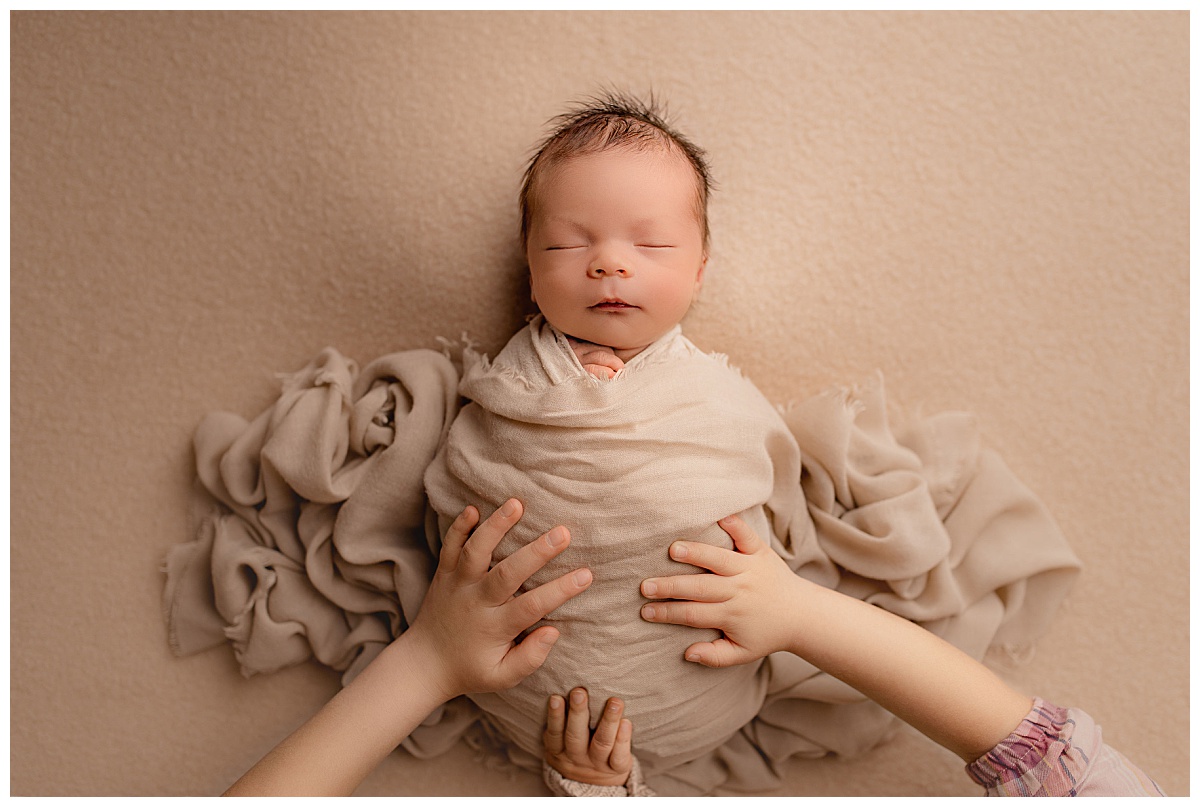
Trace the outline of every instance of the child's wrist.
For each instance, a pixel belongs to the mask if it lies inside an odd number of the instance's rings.
[[[455,690],[442,656],[419,628],[410,628],[385,648],[379,660],[388,664],[395,676],[404,681],[404,686],[423,695],[431,710],[462,693]]]
[[[795,655],[803,656],[804,642],[814,609],[821,594],[822,587],[798,575],[792,578],[792,584],[788,587],[785,607],[783,611],[787,618],[785,647],[781,648]]]

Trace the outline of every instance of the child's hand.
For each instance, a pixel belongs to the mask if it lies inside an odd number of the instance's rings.
[[[427,666],[424,677],[444,701],[465,693],[503,690],[515,685],[543,664],[560,633],[552,626],[541,626],[516,645],[517,636],[569,599],[584,591],[592,581],[590,569],[578,569],[518,596],[513,596],[530,576],[569,546],[570,536],[565,527],[557,526],[489,569],[493,551],[505,534],[520,520],[523,505],[512,498],[472,532],[480,516],[474,507],[467,507],[454,522],[445,536],[436,573],[412,627],[401,636],[414,650],[416,663]]]
[[[631,750],[632,722],[622,718],[624,703],[615,697],[609,699],[594,732],[589,731],[588,693],[584,688],[574,688],[570,694],[570,707],[566,710],[563,696],[552,695],[549,700],[546,730],[543,736],[546,761],[567,779],[596,785],[617,786],[625,785],[633,764]]]
[[[521,503],[512,499],[472,532],[480,516],[475,508],[467,507],[447,532],[437,571],[413,624],[375,658],[322,709],[262,759],[227,791],[227,795],[350,795],[383,758],[442,703],[463,693],[507,689],[541,666],[558,636],[556,628],[541,626],[516,645],[515,637],[567,600],[586,589],[592,580],[589,570],[579,569],[514,598],[519,586],[569,545],[569,533],[560,525],[489,569],[493,550],[521,516]]]
[[[805,582],[790,569],[769,545],[765,543],[738,516],[730,516],[718,523],[734,540],[736,551],[701,543],[677,541],[668,550],[672,559],[710,570],[713,574],[694,574],[644,580],[640,589],[647,598],[679,600],[675,602],[653,602],[642,607],[642,617],[648,621],[720,629],[725,636],[712,642],[695,643],[686,649],[684,658],[712,667],[726,667],[750,662],[776,651],[789,649],[797,626],[789,624],[788,615],[800,612],[788,606],[790,600]]]

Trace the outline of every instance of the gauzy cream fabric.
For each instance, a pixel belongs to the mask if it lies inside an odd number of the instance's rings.
[[[857,754],[884,739],[895,720],[855,691],[790,654],[775,654],[760,663],[716,671],[682,661],[684,648],[714,632],[646,623],[638,616],[642,578],[698,571],[669,560],[666,547],[676,538],[731,545],[716,520],[738,512],[799,574],[919,622],[979,658],[990,645],[1023,647],[1043,632],[1080,566],[1049,514],[994,453],[981,448],[971,416],[952,413],[923,419],[893,434],[879,377],[854,390],[824,393],[780,412],[720,356],[706,355],[675,330],[638,355],[611,381],[587,376],[563,336],[538,316],[491,361],[466,349],[461,384],[449,359],[432,351],[408,351],[381,358],[363,370],[331,349],[286,381],[279,402],[252,423],[224,413],[206,418],[194,441],[203,499],[194,538],[168,556],[165,600],[173,648],[183,654],[229,639],[246,674],[272,671],[311,656],[351,677],[411,621],[426,590],[442,532],[467,503],[486,516],[510,496],[523,500],[526,514],[497,550],[497,561],[559,523],[572,530],[572,546],[527,584],[527,588],[583,565],[594,570],[593,587],[548,616],[563,634],[544,667],[512,690],[457,700],[432,715],[404,744],[417,756],[437,755],[482,715],[519,765],[538,767],[547,695],[586,685],[596,711],[610,694],[622,696],[635,726],[634,746],[650,785],[661,794],[705,793],[720,785],[754,791],[778,784],[775,765],[791,755]],[[431,509],[422,531],[422,474]]]

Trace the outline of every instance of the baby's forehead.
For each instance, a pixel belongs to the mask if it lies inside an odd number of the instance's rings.
[[[591,159],[601,159],[611,162],[641,163],[649,159],[659,163],[664,168],[686,174],[700,184],[703,180],[684,152],[669,141],[661,143],[618,144],[605,148],[584,150],[558,154],[544,164],[537,173],[534,184],[545,186],[553,183],[560,178],[565,169],[581,161]]]

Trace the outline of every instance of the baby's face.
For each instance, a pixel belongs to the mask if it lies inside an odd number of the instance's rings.
[[[634,355],[674,327],[683,318],[700,286],[707,257],[696,206],[697,178],[687,159],[677,152],[654,148],[638,152],[620,148],[571,158],[547,171],[537,182],[527,248],[533,298],[548,321],[565,334]]]

